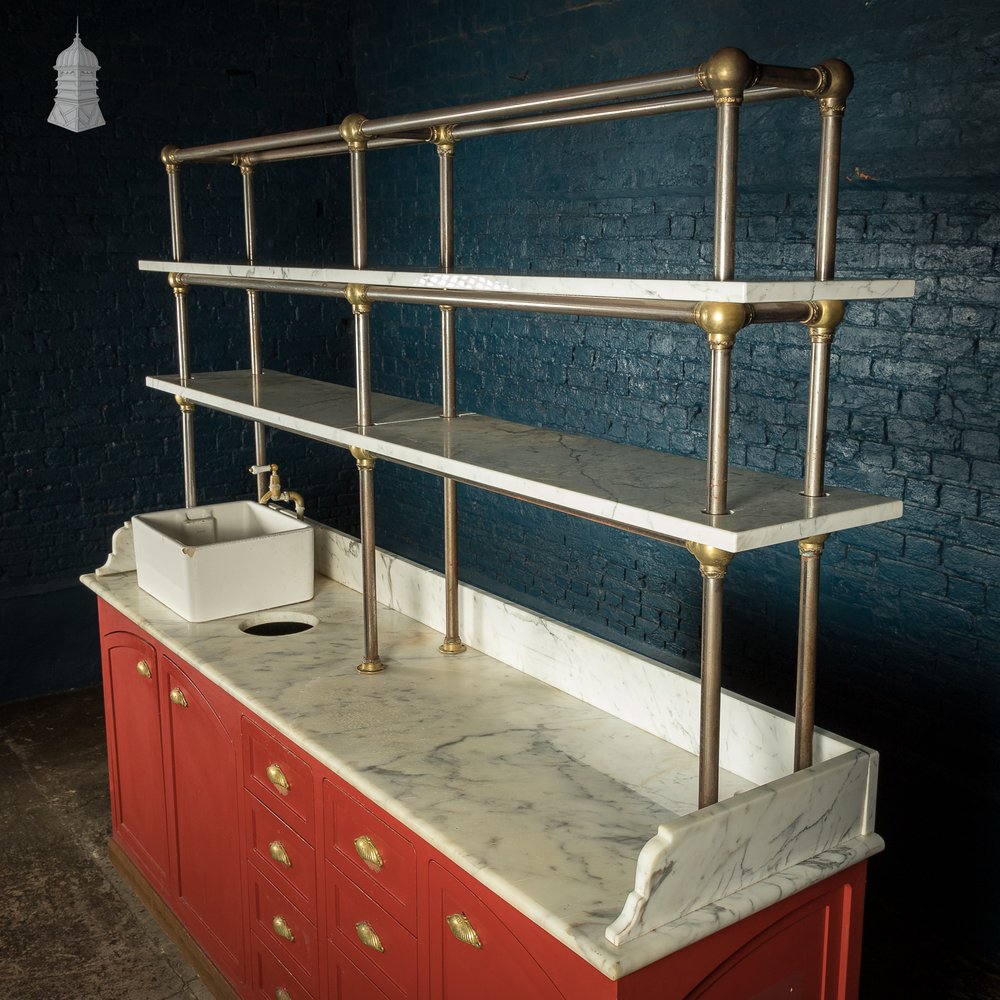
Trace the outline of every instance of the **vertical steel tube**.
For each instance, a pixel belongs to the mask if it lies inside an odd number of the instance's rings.
[[[809,497],[820,497],[824,495],[825,466],[825,448],[830,355],[832,336],[819,339],[811,337],[811,351],[804,488],[802,493]]]
[[[453,479],[444,478],[442,484],[443,491],[445,606],[445,637],[439,648],[442,653],[456,654],[467,649],[460,636],[458,585],[458,514],[457,485]],[[440,126],[433,130],[439,163],[439,220],[440,268],[444,274],[454,269],[454,143],[448,126]],[[440,306],[441,319],[442,417],[451,420],[457,416],[455,350],[455,311],[453,305]]]
[[[715,280],[726,281],[732,279],[734,274],[739,113],[740,105],[734,99],[717,102],[717,127],[713,266]]]
[[[816,685],[816,644],[818,628],[818,612],[821,556],[827,535],[800,540],[799,547],[801,561],[795,714],[794,757],[793,766],[796,771],[812,766],[813,758],[814,726]]]
[[[252,266],[255,262],[256,246],[256,225],[252,162],[246,156],[234,159],[241,171],[244,211],[245,244],[247,264]],[[261,345],[260,304],[258,292],[253,289],[247,289],[250,368],[251,376],[260,376],[263,370]],[[266,426],[256,420],[253,424],[255,464],[259,466],[267,465],[266,448]],[[257,475],[257,495],[262,496],[268,488],[268,477],[265,472]],[[254,378],[254,392],[256,397],[258,386]]]
[[[721,681],[723,602],[723,584],[733,554],[704,544],[688,541],[685,546],[698,561],[703,581],[701,655],[701,695],[699,761],[699,809],[718,802],[719,792],[720,743],[721,733]]]
[[[715,515],[728,514],[728,461],[731,361],[731,347],[710,350],[710,372],[707,463],[706,480],[707,501],[706,512]]]
[[[375,561],[375,513],[374,458],[362,449],[352,449],[359,471],[361,553],[362,557],[362,587],[364,622],[364,658],[357,668],[361,673],[376,673],[384,669],[379,655]],[[349,149],[352,229],[352,265],[359,269],[367,266],[366,140],[362,132],[364,117],[356,114],[346,117],[340,128],[341,134]],[[354,314],[357,413],[358,426],[362,428],[371,426],[370,315],[371,307],[362,285],[348,285],[346,293]]]
[[[839,191],[840,156],[842,125],[842,115],[822,114],[821,118],[820,157],[817,206],[817,224],[815,274],[817,280],[832,280],[835,270],[836,232]]]

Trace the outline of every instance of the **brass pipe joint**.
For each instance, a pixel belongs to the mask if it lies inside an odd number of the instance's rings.
[[[175,295],[181,296],[187,293],[189,286],[183,279],[182,273],[174,272],[169,272],[167,276],[167,281],[170,288],[174,291]]]
[[[848,64],[838,59],[829,59],[812,68],[819,74],[820,82],[816,88],[805,92],[806,96],[818,99],[821,116],[843,116],[847,98],[853,88],[854,80],[853,72]]]
[[[196,407],[194,403],[180,395],[175,395],[175,401],[179,407],[182,413],[194,413]]]
[[[753,308],[744,303],[702,302],[695,307],[693,315],[696,323],[705,331],[710,348],[714,350],[731,349],[735,343],[737,332],[753,321]]]
[[[238,167],[244,176],[249,176],[253,173],[254,165],[252,157],[248,154],[235,154],[232,159],[232,165]]]
[[[175,156],[178,151],[179,147],[172,145],[167,145],[162,148],[160,156],[162,162],[168,174],[176,173],[180,167],[180,163],[176,161]]]
[[[376,457],[363,448],[356,446],[351,446],[350,451],[351,455],[355,458],[359,471],[369,471],[374,470],[376,462]]]
[[[453,134],[453,126],[449,124],[439,124],[431,128],[431,141],[436,145],[439,156],[453,155],[456,141]]]
[[[339,128],[341,137],[351,151],[364,151],[367,147],[368,137],[364,135],[363,128],[367,120],[363,114],[353,113],[344,118]]]
[[[729,564],[733,557],[734,553],[701,543],[687,541],[685,544],[688,551],[697,559],[702,576],[707,579],[723,579],[726,575]]]
[[[367,285],[348,283],[345,289],[345,297],[350,304],[355,315],[367,314],[371,312],[371,302],[367,295]]]
[[[802,557],[813,558],[821,556],[823,552],[825,543],[829,535],[823,534],[805,538],[798,541],[799,552]]]
[[[716,105],[725,104],[742,104],[745,89],[755,83],[759,73],[759,67],[748,56],[745,52],[737,48],[728,47],[719,50],[697,68],[698,81],[702,88],[713,93]]]
[[[838,325],[844,320],[844,302],[840,300],[818,300],[808,303],[811,312],[803,323],[808,327],[811,343],[827,343],[832,342]]]

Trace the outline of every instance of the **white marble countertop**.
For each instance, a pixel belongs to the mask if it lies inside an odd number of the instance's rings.
[[[361,447],[380,457],[470,484],[655,535],[692,541],[738,552],[901,517],[902,502],[832,486],[822,499],[802,497],[801,481],[733,466],[729,467],[729,516],[704,514],[705,461],[468,413],[443,421],[436,406],[373,393],[374,427],[358,428],[354,389],[292,375],[270,372],[255,377],[246,371],[197,373],[184,385],[174,376],[147,377],[146,385],[204,406],[343,447]]]
[[[725,281],[615,276],[569,276],[450,273],[326,267],[308,267],[140,260],[139,269],[153,272],[338,284],[355,283],[387,287],[594,297],[652,301],[761,303],[811,301],[820,299],[851,300],[913,297],[916,284],[910,279],[764,280],[739,280]]]
[[[696,812],[697,762],[695,755],[475,650],[454,658],[439,654],[440,633],[396,611],[379,607],[379,631],[386,672],[362,676],[354,669],[364,642],[359,594],[320,575],[314,600],[293,606],[296,613],[315,616],[319,624],[308,631],[284,637],[252,637],[238,629],[245,616],[197,624],[184,621],[137,587],[134,573],[83,577],[87,586],[439,850],[611,978],[618,978],[881,849],[877,835],[847,836],[830,848],[718,898],[617,947],[605,935],[636,883],[636,858],[661,825]],[[720,785],[723,799],[753,787],[753,781],[723,770]]]

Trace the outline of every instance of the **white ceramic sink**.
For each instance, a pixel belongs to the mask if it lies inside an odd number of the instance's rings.
[[[312,599],[314,586],[313,527],[283,513],[247,500],[229,503],[135,515],[132,520],[138,586],[188,621],[200,622],[277,607]]]

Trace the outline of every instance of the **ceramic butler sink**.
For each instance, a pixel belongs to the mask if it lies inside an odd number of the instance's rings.
[[[188,621],[198,622],[267,609],[313,598],[313,527],[303,522],[249,500],[136,515],[131,518],[138,586]]]

